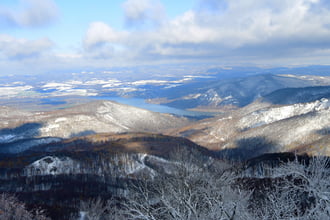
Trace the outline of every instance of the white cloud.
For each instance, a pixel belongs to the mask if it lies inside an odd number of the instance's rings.
[[[272,54],[277,54],[281,56],[292,56],[297,50],[307,52],[307,51],[323,49],[330,47],[330,30],[328,26],[330,19],[330,11],[315,0],[284,0],[280,1],[262,0],[240,0],[232,1],[226,0],[222,7],[218,7],[218,11],[198,10],[189,11],[182,15],[168,22],[154,33],[152,44],[157,46],[155,52],[175,56],[179,54],[196,55],[196,59],[202,54],[211,57],[217,56],[223,58],[231,56],[238,56],[241,60],[245,56],[253,56],[257,58],[263,59],[265,53]],[[300,56],[299,52],[296,56]]]
[[[200,0],[196,7],[170,19],[165,16],[165,10],[158,0],[128,0],[123,5],[126,21],[135,26],[124,30],[119,30],[101,21],[90,23],[83,39],[82,49],[71,52],[65,51],[56,55],[44,56],[51,47],[51,43],[46,39],[31,41],[19,39],[12,40],[10,44],[6,45],[3,40],[4,34],[0,40],[0,56],[14,57],[26,57],[38,55],[42,59],[44,67],[66,68],[77,67],[107,67],[117,65],[152,64],[178,62],[197,62],[201,61],[220,62],[230,65],[253,63],[258,65],[319,64],[329,64],[330,56],[330,4],[325,0],[232,0]],[[155,2],[160,4],[153,6]]]
[[[216,29],[207,27],[202,25],[198,25],[198,17],[194,11],[188,11],[181,16],[169,22],[160,29],[159,38],[165,43],[177,44],[186,43],[190,43],[197,44],[205,42],[214,42],[218,36],[218,32]]]
[[[116,31],[106,24],[100,22],[92,23],[86,34],[85,43],[88,47],[100,44],[108,46],[98,48],[103,53],[111,51],[112,56],[115,56],[114,48],[109,46],[118,45],[126,49],[130,56],[147,57],[190,57],[222,57],[226,55],[231,56],[245,56],[249,53],[257,57],[264,47],[269,49],[268,53],[283,53],[300,48],[311,48],[324,47],[324,43],[330,43],[330,30],[326,26],[326,22],[330,22],[330,15],[329,10],[323,9],[317,0],[284,0],[280,1],[262,0],[242,0],[232,1],[226,0],[212,10],[191,10],[171,20],[163,20],[159,26],[146,30],[133,30],[124,33]],[[134,0],[128,0],[124,5],[127,18],[134,20],[143,20],[147,17],[146,12],[151,8],[151,0],[138,1]],[[212,0],[203,0],[201,4],[213,5],[217,3]]]
[[[84,56],[100,59],[106,59],[115,56],[117,52],[123,50],[125,41],[127,41],[128,37],[129,37],[127,32],[114,30],[113,28],[106,24],[102,22],[92,22],[89,26],[84,38],[83,45],[85,52]]]
[[[54,21],[58,18],[58,9],[56,5],[53,0],[20,0],[18,5],[14,8],[2,7],[0,5],[0,21],[10,26],[27,27],[38,27],[47,25]]]
[[[164,7],[159,0],[128,0],[122,4],[123,7],[127,24],[132,25],[144,25],[148,23],[152,25],[159,24],[165,17],[165,9]]]
[[[48,51],[52,48],[53,44],[48,38],[43,38],[36,40],[19,39],[8,35],[0,35],[0,58],[1,58],[5,60],[19,60],[41,56],[44,52]]]
[[[7,87],[0,87],[0,97],[12,97],[16,96],[20,94],[24,94],[24,92],[26,92],[34,88],[31,86],[25,85],[27,86],[23,86]]]
[[[106,24],[102,22],[94,22],[90,24],[84,39],[84,44],[85,48],[91,48],[104,43],[116,43],[121,40],[125,36],[125,32],[120,32],[116,31],[112,28]]]

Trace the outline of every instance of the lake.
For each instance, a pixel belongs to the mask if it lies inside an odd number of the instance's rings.
[[[62,97],[53,97],[31,98],[16,98],[6,99],[0,100],[0,105],[4,105],[14,107],[19,109],[22,108],[26,110],[37,111],[49,111],[53,110],[66,108],[71,107],[78,104],[82,104],[90,101],[97,100],[105,100],[114,101],[119,103],[128,105],[140,108],[149,110],[155,112],[172,114],[196,119],[200,119],[212,117],[216,114],[213,113],[205,112],[189,111],[175,108],[163,105],[154,104],[146,103],[144,99],[138,98],[129,98],[106,96],[77,97],[60,96]]]
[[[137,98],[133,98],[113,97],[100,96],[97,96],[93,97],[89,97],[92,99],[103,100],[107,100],[114,101],[120,103],[129,105],[140,108],[146,109],[154,112],[165,113],[173,114],[177,115],[182,116],[197,118],[205,118],[214,116],[214,114],[205,112],[189,111],[175,108],[163,105],[154,104],[148,103],[143,99]]]

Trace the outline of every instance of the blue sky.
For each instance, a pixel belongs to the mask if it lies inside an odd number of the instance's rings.
[[[114,66],[155,65],[165,63],[212,63],[218,65],[252,65],[275,66],[330,64],[330,3],[326,0],[184,0],[177,1],[169,0],[84,0],[80,1],[64,0],[0,0],[0,74],[38,73],[69,69],[98,68],[108,68]]]

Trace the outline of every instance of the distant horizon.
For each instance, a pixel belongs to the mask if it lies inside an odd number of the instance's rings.
[[[118,74],[123,73],[126,71],[136,71],[136,74],[142,71],[154,71],[149,73],[157,74],[159,72],[165,72],[172,73],[171,70],[177,68],[186,68],[181,70],[181,74],[177,75],[177,78],[184,74],[188,75],[194,73],[190,71],[203,71],[202,75],[207,73],[207,71],[214,69],[226,71],[231,71],[237,69],[243,69],[242,73],[246,72],[249,68],[254,69],[264,70],[285,69],[288,71],[294,71],[298,69],[322,68],[329,69],[329,74],[316,72],[312,72],[309,74],[316,75],[323,74],[330,75],[330,64],[296,65],[247,65],[249,64],[241,65],[227,65],[199,63],[166,63],[158,65],[154,64],[120,66],[104,67],[83,67],[71,68],[55,69],[43,70],[39,72],[31,71],[27,71],[19,72],[15,71],[11,72],[7,72],[3,71],[0,73],[0,77],[18,76],[34,76],[50,74],[72,74],[76,75],[81,74],[91,74],[89,75],[95,74],[95,78],[99,74],[103,74],[108,73],[109,75],[114,74]],[[141,74],[138,78],[149,78]],[[292,72],[292,74],[301,74],[298,72]],[[170,69],[164,69],[170,67]]]

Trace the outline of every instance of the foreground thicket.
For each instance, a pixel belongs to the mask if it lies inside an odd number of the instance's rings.
[[[330,160],[325,157],[319,157],[299,159],[295,156],[295,159],[283,160],[279,163],[272,163],[267,160],[252,167],[246,164],[239,167],[235,164],[231,164],[215,160],[211,163],[203,161],[192,160],[188,162],[182,163],[182,158],[174,161],[172,167],[161,175],[157,175],[152,178],[148,177],[135,182],[119,196],[110,199],[100,196],[99,198],[83,200],[77,207],[77,212],[71,215],[71,219],[88,220],[124,219],[151,220],[166,219],[195,220],[199,219],[212,220],[216,219],[225,220],[253,220],[280,219],[295,220],[330,219]],[[39,211],[29,211],[16,197],[6,194],[0,194],[0,220],[5,219],[39,220],[48,219]]]
[[[113,219],[137,219],[141,220],[174,219],[190,220],[205,219],[226,219],[230,220],[239,219],[249,220],[256,219],[264,220],[269,219],[330,219],[330,187],[329,158],[316,157],[306,161],[295,160],[283,163],[275,167],[263,165],[264,176],[246,176],[241,170],[220,166],[208,167],[194,163],[180,164],[177,169],[170,174],[158,177],[151,181],[143,181],[131,188],[124,199],[112,199],[105,202],[99,199],[82,202],[79,208],[81,218],[90,220]]]
[[[303,161],[299,162],[296,158],[295,160],[281,165],[270,172],[271,173],[270,177],[278,179],[276,183],[272,185],[270,190],[267,190],[265,195],[261,200],[262,204],[259,206],[254,208],[255,216],[261,219],[330,219],[330,174],[329,170],[330,166],[330,162],[328,158],[324,157],[315,157],[307,161]]]
[[[44,215],[43,210],[33,210],[32,212],[27,210],[24,203],[20,202],[15,196],[7,194],[0,194],[0,220],[48,220],[48,218]]]

